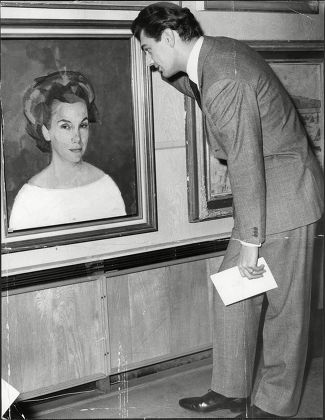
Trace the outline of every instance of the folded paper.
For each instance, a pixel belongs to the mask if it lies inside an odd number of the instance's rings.
[[[212,281],[218,292],[222,300],[226,306],[231,304],[265,292],[278,287],[277,284],[264,258],[259,258],[257,264],[258,266],[263,264],[265,267],[265,272],[262,277],[255,279],[249,279],[245,277],[242,277],[237,266],[231,268],[217,273],[210,276]]]

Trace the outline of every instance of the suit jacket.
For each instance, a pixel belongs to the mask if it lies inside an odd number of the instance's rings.
[[[308,143],[306,133],[293,104],[288,94],[270,67],[258,53],[243,43],[233,39],[222,37],[205,37],[200,53],[198,65],[198,76],[205,130],[210,147],[216,157],[227,160],[234,205],[235,226],[241,240],[257,244],[265,240],[265,235],[286,231],[315,222],[321,217],[323,210],[323,178],[321,169]],[[184,94],[194,97],[187,74],[179,73],[168,81]]]

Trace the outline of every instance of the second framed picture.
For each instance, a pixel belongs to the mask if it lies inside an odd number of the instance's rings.
[[[323,42],[314,41],[300,42],[263,41],[259,42],[247,41],[249,45],[258,51],[269,63],[292,98],[301,120],[305,127],[310,144],[320,164],[324,169],[324,88],[323,84],[324,76]],[[209,148],[204,130],[202,114],[199,108],[193,99],[185,97],[186,114],[188,186],[189,222],[198,222],[206,220],[232,216],[232,196],[226,161],[222,161],[213,156]]]

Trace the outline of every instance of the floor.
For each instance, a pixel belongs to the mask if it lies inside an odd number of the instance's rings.
[[[175,368],[152,375],[150,379],[146,377],[124,382],[121,374],[121,381],[113,392],[105,394],[97,390],[91,390],[80,395],[70,396],[78,400],[58,400],[50,402],[31,415],[25,415],[25,419],[89,419],[156,418],[229,418],[236,415],[226,410],[205,414],[200,414],[182,409],[178,404],[178,400],[183,397],[201,395],[207,392],[210,384],[211,372],[211,359],[194,363],[190,366]],[[306,380],[300,408],[296,418],[306,419],[311,418],[323,418],[323,360],[320,356],[312,360],[306,374]]]

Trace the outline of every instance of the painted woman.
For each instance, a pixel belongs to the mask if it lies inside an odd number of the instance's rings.
[[[24,114],[27,120],[26,131],[36,142],[37,147],[43,152],[51,154],[50,164],[24,184],[16,196],[10,217],[9,226],[10,230],[17,230],[57,225],[116,217],[125,215],[125,205],[120,191],[117,185],[111,177],[100,169],[82,159],[86,151],[89,138],[90,124],[98,121],[98,113],[95,103],[94,91],[89,80],[79,72],[73,71],[60,71],[35,79],[34,83],[26,92],[23,99],[24,109]]]

